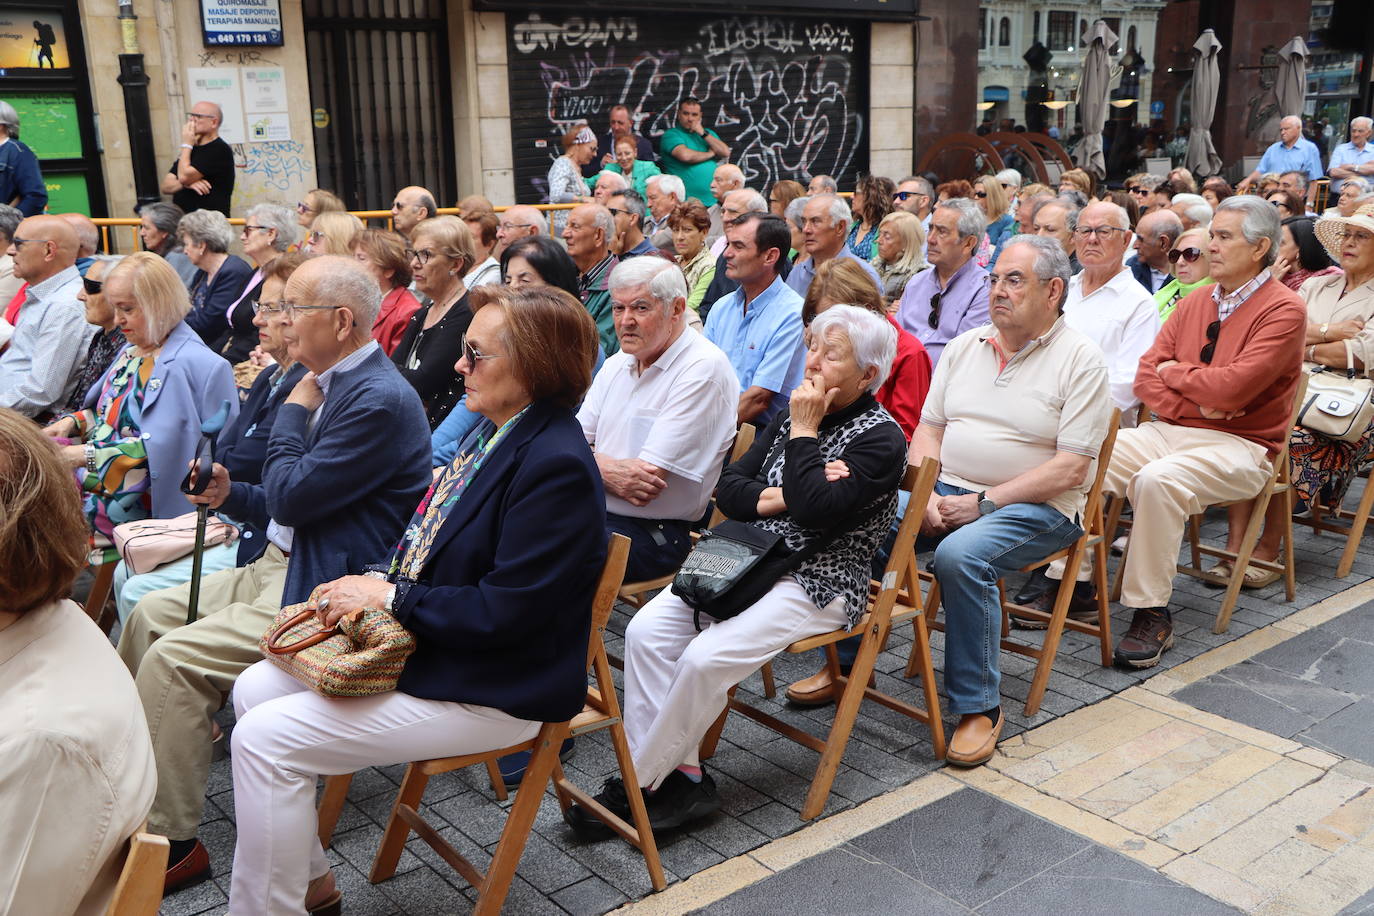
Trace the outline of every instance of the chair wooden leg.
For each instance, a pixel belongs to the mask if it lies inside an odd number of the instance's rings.
[[[936,680],[930,647],[929,634],[923,615],[916,615],[913,621],[913,643],[908,668],[914,661],[919,673],[925,697],[925,705],[929,721],[933,754],[936,760],[944,760],[946,752],[946,743]]]
[[[486,767],[490,784],[498,801],[505,801],[508,797],[508,791],[496,760],[489,758],[486,762]]]
[[[924,640],[926,661],[929,662],[929,633],[937,615],[940,603],[940,592],[938,580],[933,580],[927,594],[922,615],[917,615],[912,619],[913,637],[912,651],[903,675],[909,679],[916,673],[921,662],[917,656],[917,649],[920,640]]]
[[[114,616],[103,613],[110,595],[115,569],[118,561],[111,561],[102,564],[97,568],[93,583],[86,602],[85,609],[90,617],[101,627],[102,631],[108,635],[113,626]]]
[[[1293,523],[1292,519],[1293,499],[1293,491],[1291,486],[1279,496],[1284,508],[1282,515],[1283,532],[1282,537],[1283,544],[1282,559],[1284,567],[1284,575],[1286,599],[1290,603],[1296,600],[1296,576],[1295,557],[1293,539]]]
[[[764,664],[760,671],[763,683],[764,694],[766,698],[774,698],[776,695],[776,685],[770,661]]]
[[[1032,716],[1038,712],[1045,691],[1062,634],[1070,600],[1073,595],[1082,553],[1080,540],[1074,544],[1067,558],[1051,615],[1045,634],[1031,686],[1024,709],[1025,715]]]
[[[1200,517],[1196,515],[1191,515],[1188,520],[1187,531],[1190,547],[1191,567],[1198,572],[1202,572],[1202,562],[1200,548],[1201,537],[1200,526]]]
[[[498,916],[508,893],[552,773],[568,729],[565,723],[549,723],[541,728],[514,803],[507,813],[506,823],[489,866],[478,889],[478,899],[473,913],[483,916]]]
[[[827,739],[801,811],[801,820],[811,820],[819,816],[825,805],[865,693],[869,678],[874,670],[880,641],[885,634],[879,632],[879,627],[875,622],[866,633],[847,679],[830,728]],[[838,664],[833,643],[826,646],[828,660],[833,670]]]
[[[662,891],[666,886],[666,881],[642,791],[634,791],[638,786],[638,781],[624,728],[623,722],[617,722],[609,727],[610,738],[622,776],[631,810],[631,822],[638,834],[638,847],[643,857],[654,891]],[[722,727],[724,716],[726,711],[722,713]],[[618,714],[618,707],[613,710]]]
[[[1361,543],[1371,512],[1374,508],[1374,475],[1366,483],[1365,488],[1355,514],[1351,520],[1350,532],[1347,536],[1346,544],[1337,567],[1337,578],[1344,578],[1351,572],[1358,548]]]
[[[395,808],[403,804],[417,810],[429,777],[414,763],[408,766],[386,827],[369,876],[371,883],[378,883],[393,876],[410,831],[409,827],[396,812]]]
[[[1213,632],[1217,634],[1224,633],[1227,629],[1244,580],[1244,575],[1261,532],[1270,499],[1270,493],[1273,483],[1272,478],[1257,497],[1236,558],[1226,592],[1219,610]]]
[[[1104,529],[1104,537],[1109,547],[1116,537],[1120,522],[1120,518],[1126,501],[1124,497],[1113,497],[1106,525]],[[1112,578],[1111,588],[1108,597],[1110,601],[1120,601],[1124,577],[1124,573],[1130,542],[1128,537],[1123,549],[1121,558],[1116,571]]]
[[[719,740],[725,726],[729,712],[729,698],[733,697],[737,689],[737,685],[730,688],[727,695],[727,704],[715,721],[703,737],[699,750],[699,760],[706,760],[714,756]]]
[[[332,836],[342,811],[353,776],[353,774],[326,776],[324,788],[318,807],[318,837],[323,848],[328,849],[332,843]]]
[[[1114,663],[1114,657],[1111,634],[1111,621],[1108,597],[1107,563],[1109,552],[1109,545],[1105,536],[1094,548],[1095,564],[1093,573],[1096,587],[1098,608],[1099,640],[1101,652],[1101,663],[1103,667],[1111,667]]]

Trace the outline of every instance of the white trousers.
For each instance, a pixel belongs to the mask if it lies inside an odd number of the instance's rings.
[[[626,630],[624,723],[640,786],[655,788],[678,766],[698,764],[698,749],[703,736],[726,705],[728,690],[794,641],[844,627],[848,621],[842,597],[819,610],[799,584],[790,576],[781,579],[764,598],[734,618],[718,622],[703,614],[701,633],[694,627],[693,610],[669,590],[665,589],[635,614]]]
[[[517,719],[499,710],[473,705],[416,698],[396,691],[365,698],[325,698],[270,663],[264,660],[248,668],[233,687],[237,722],[231,737],[237,834],[229,913],[259,916],[303,913],[307,882],[324,874],[330,867],[318,840],[315,793],[317,776],[352,773],[358,769],[496,749],[534,738],[541,723]]]

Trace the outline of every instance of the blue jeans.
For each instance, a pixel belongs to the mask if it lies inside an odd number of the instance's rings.
[[[978,713],[1000,705],[1000,650],[1001,608],[998,579],[1069,545],[1083,533],[1081,527],[1047,504],[1014,503],[947,534],[934,548],[934,571],[941,588],[946,620],[945,657],[945,685],[951,711],[958,715]],[[935,491],[942,496],[973,492],[938,482]]]

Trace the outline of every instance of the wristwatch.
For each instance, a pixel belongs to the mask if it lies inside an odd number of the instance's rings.
[[[997,511],[998,507],[993,501],[986,496],[986,491],[980,491],[977,496],[979,514],[982,516],[987,516]]]

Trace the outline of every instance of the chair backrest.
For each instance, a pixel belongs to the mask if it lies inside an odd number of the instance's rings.
[[[874,616],[889,616],[902,588],[906,588],[914,606],[921,606],[919,581],[915,551],[915,540],[925,515],[925,511],[939,474],[940,466],[936,459],[927,456],[919,466],[908,466],[900,487],[911,495],[898,530],[873,608]]]
[[[606,558],[593,600],[592,613],[592,637],[589,641],[587,665],[590,671],[603,632],[608,622],[617,596],[622,585],[631,542],[629,538],[621,534],[610,534]]]
[[[744,423],[737,432],[727,465],[737,461],[751,448],[756,436],[756,429],[752,424]],[[725,516],[718,507],[713,508],[708,527],[713,527],[725,520]]]
[[[106,916],[156,916],[162,901],[170,843],[166,837],[139,831],[131,837],[127,856]]]

